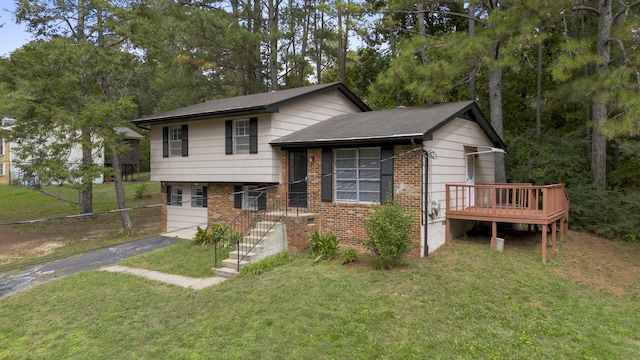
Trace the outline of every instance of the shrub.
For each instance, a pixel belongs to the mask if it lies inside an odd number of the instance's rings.
[[[151,197],[151,193],[147,182],[143,182],[138,184],[135,191],[135,198],[138,199],[142,199],[149,198]]]
[[[337,251],[338,245],[341,241],[331,232],[324,235],[317,230],[311,235],[308,241],[310,244],[310,249],[312,253],[316,258],[315,260],[318,261],[323,259],[328,260],[332,259],[336,255]]]
[[[340,257],[340,262],[342,265],[346,264],[351,263],[357,260],[357,252],[355,248],[350,247],[343,250]]]
[[[221,224],[214,224],[204,228],[198,227],[193,239],[194,244],[203,246],[212,244],[216,245],[220,245],[224,247],[237,244],[238,236],[234,234],[233,230],[228,226]]]
[[[256,275],[269,271],[278,266],[281,266],[289,263],[293,260],[290,254],[287,250],[280,253],[273,256],[268,257],[258,262],[249,264],[243,267],[240,271],[240,275],[247,275],[251,274]]]
[[[400,265],[404,265],[403,254],[410,250],[412,246],[410,235],[410,231],[413,221],[412,215],[402,205],[392,202],[375,206],[365,223],[365,229],[369,239],[361,242],[378,257],[378,261],[372,262],[372,267],[387,269]]]

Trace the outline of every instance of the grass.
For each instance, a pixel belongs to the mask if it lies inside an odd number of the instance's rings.
[[[300,257],[290,263],[258,276],[239,277],[198,292],[130,275],[91,271],[53,281],[0,300],[0,358],[158,358],[365,359],[387,358],[392,359],[567,359],[582,358],[623,359],[640,358],[640,299],[634,295],[617,296],[585,284],[576,283],[556,274],[559,264],[540,264],[539,255],[526,252],[490,252],[484,244],[456,241],[440,249],[428,258],[412,261],[409,267],[388,271],[374,271],[362,266],[341,266],[338,261],[315,263],[307,257]],[[165,262],[161,256],[149,264]]]
[[[214,256],[214,251],[212,246],[204,246],[194,245],[192,241],[185,240],[171,246],[125,260],[120,265],[154,270],[166,273],[199,278],[213,276],[212,269],[215,261]]]

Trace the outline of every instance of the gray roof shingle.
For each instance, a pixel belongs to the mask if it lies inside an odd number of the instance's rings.
[[[477,122],[496,146],[504,147],[504,144],[473,101],[464,101],[420,107],[399,108],[351,114],[339,115],[273,141],[271,145],[286,147],[319,146],[343,143],[406,142],[417,140],[428,139],[432,132],[457,117],[464,117],[469,118]]]
[[[228,116],[258,114],[259,113],[277,112],[281,104],[315,94],[321,93],[335,89],[341,92],[363,111],[370,111],[369,107],[342,83],[330,83],[275,91],[213,100],[178,109],[172,110],[132,121],[139,125],[161,122],[180,121],[205,118],[211,118]]]

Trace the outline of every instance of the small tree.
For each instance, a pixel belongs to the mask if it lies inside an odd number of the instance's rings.
[[[405,209],[402,205],[394,202],[390,202],[383,205],[375,206],[369,217],[365,222],[365,229],[369,239],[362,242],[365,246],[379,257],[379,263],[374,264],[374,267],[387,269],[404,264],[403,255],[412,248],[410,235],[410,231],[413,221],[412,214]]]

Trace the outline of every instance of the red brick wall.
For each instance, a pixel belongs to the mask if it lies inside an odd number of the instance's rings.
[[[164,205],[161,206],[161,227],[160,231],[163,233],[167,232],[167,207],[166,203],[167,197],[167,187],[165,183],[161,183],[161,200]]]
[[[313,157],[313,161],[308,163],[308,205],[307,212],[319,215],[315,220],[318,224],[320,232],[326,233],[330,231],[343,240],[343,245],[357,245],[359,240],[367,238],[363,223],[370,213],[373,205],[361,204],[326,202],[321,202],[321,174],[322,158],[321,149],[309,149],[308,156]],[[394,199],[404,205],[406,209],[414,213],[414,224],[411,230],[411,235],[415,245],[410,255],[420,257],[421,221],[420,213],[421,205],[421,154],[417,151],[411,151],[413,146],[396,146],[394,150],[396,157],[394,161]],[[290,243],[297,241],[288,236]],[[284,151],[283,162],[286,161],[286,151]],[[284,184],[288,180],[285,171]]]

